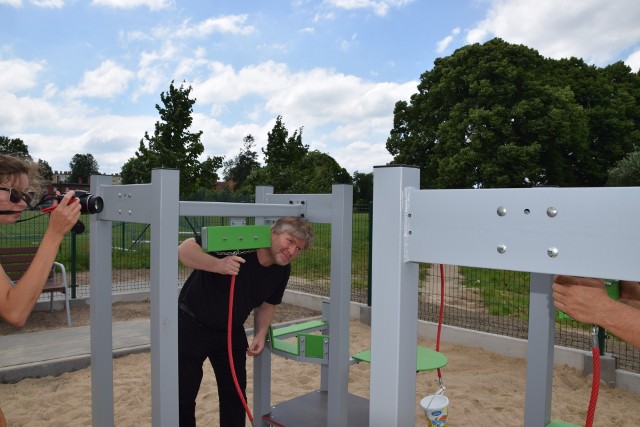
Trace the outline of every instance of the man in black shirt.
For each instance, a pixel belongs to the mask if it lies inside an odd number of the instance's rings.
[[[194,269],[181,290],[179,301],[179,397],[180,427],[195,426],[195,401],[202,381],[204,360],[208,358],[214,370],[217,382],[220,411],[220,427],[245,426],[245,412],[243,404],[236,390],[227,353],[227,333],[231,276],[236,276],[232,316],[232,338],[234,366],[237,370],[237,379],[246,400],[246,355],[257,356],[264,350],[268,328],[272,320],[276,305],[281,303],[290,273],[290,263],[312,243],[313,233],[308,221],[295,217],[285,217],[278,220],[271,228],[271,247],[248,251],[234,255],[202,252],[200,238],[192,238],[185,241],[179,246],[179,259],[186,266]],[[249,346],[244,329],[244,323],[253,309],[256,309],[254,338]]]

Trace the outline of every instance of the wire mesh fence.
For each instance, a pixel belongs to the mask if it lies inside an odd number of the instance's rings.
[[[528,331],[529,273],[450,266],[444,266],[445,293],[444,324],[473,330],[526,339]],[[149,272],[151,231],[148,225],[114,222],[112,226],[113,251],[112,256],[112,280],[114,293],[149,291]],[[322,296],[330,296],[331,225],[313,224],[315,235],[314,246],[301,254],[292,266],[289,289]],[[367,304],[370,300],[370,205],[355,205],[353,213],[353,234],[351,300]],[[72,297],[79,298],[89,297],[89,251],[90,217],[83,215],[86,231],[82,234],[68,236],[63,242],[57,260],[65,264],[73,287]],[[438,265],[420,264],[419,319],[437,322],[440,306],[441,279]],[[26,212],[24,222],[15,225],[0,227],[0,246],[37,246],[46,228],[47,218]],[[557,345],[590,351],[590,326],[567,319],[557,319],[555,341]],[[610,335],[605,341],[605,351],[615,356],[618,368],[640,373],[640,350]],[[230,219],[219,217],[180,217],[178,242],[198,234],[203,226],[230,225]],[[191,270],[180,264],[177,287],[182,284]],[[247,217],[246,222],[251,225],[251,219]]]

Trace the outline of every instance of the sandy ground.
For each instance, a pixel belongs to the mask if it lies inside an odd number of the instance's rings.
[[[449,359],[449,364],[442,370],[449,400],[449,426],[523,426],[526,363],[520,359],[502,356],[482,350],[443,343],[441,350]],[[0,384],[0,405],[5,413],[9,426],[91,426],[91,403],[90,368],[55,377],[23,380],[15,384]],[[144,353],[114,359],[115,420],[117,426],[151,426],[150,354]],[[591,388],[591,377],[584,377],[574,369],[560,367],[555,369],[552,411],[552,417],[584,426]],[[273,357],[272,403],[282,402],[317,389],[319,385],[319,370],[317,366]],[[601,384],[594,426],[640,426],[639,395],[607,387]],[[218,411],[215,381],[211,369],[205,369],[205,377],[198,400],[197,415],[199,425],[218,425]],[[439,389],[436,372],[423,372],[416,375],[416,426],[425,426],[426,422],[419,406],[419,399]],[[349,392],[364,397],[369,397],[369,364],[352,365],[349,374]],[[370,347],[370,328],[353,319],[350,326],[350,351],[354,353]],[[148,316],[148,303],[121,303],[114,305],[114,321]],[[26,326],[32,330],[64,325],[64,312],[34,313]],[[284,304],[278,311],[278,321],[308,317],[317,313]],[[73,312],[75,326],[88,322],[88,310],[77,308]],[[249,362],[249,404],[252,396],[252,368]],[[434,348],[434,343],[429,340],[422,340],[421,345]]]

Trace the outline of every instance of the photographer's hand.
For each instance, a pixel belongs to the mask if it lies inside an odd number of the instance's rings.
[[[51,212],[47,232],[51,231],[54,234],[63,236],[70,231],[72,227],[76,224],[80,217],[81,206],[77,198],[74,200],[74,191],[68,191],[58,204],[55,200],[53,207],[56,207]]]

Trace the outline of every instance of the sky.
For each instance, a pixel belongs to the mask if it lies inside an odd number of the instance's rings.
[[[392,158],[384,146],[393,125],[393,105],[414,95],[421,74],[432,69],[435,59],[451,55],[460,47],[498,37],[510,43],[527,45],[548,58],[578,57],[598,68],[622,60],[636,73],[640,68],[640,1],[631,0],[187,0],[0,0],[0,136],[23,139],[33,158],[46,160],[54,171],[67,171],[74,154],[93,154],[101,173],[120,173],[122,165],[133,156],[146,132],[153,134],[159,116],[155,107],[172,82],[192,87],[191,97],[195,99],[192,132],[203,131],[204,156],[224,156],[227,161],[238,155],[248,134],[255,138],[259,161],[263,161],[262,150],[278,115],[291,134],[302,127],[302,143],[328,154],[350,173],[372,171],[373,166],[387,164]]]

